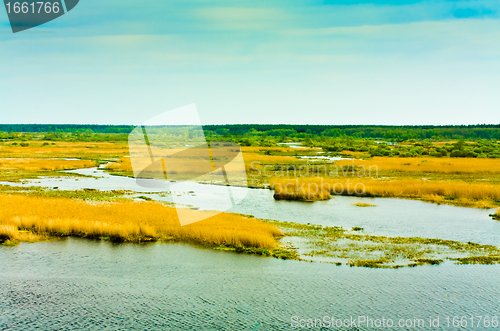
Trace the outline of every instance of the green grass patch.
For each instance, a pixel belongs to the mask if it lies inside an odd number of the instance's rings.
[[[276,249],[260,248],[239,246],[221,245],[222,246],[213,247],[214,250],[229,251],[248,254],[279,258],[280,259],[290,259],[297,260],[299,259],[298,254],[294,251],[281,248]]]
[[[485,264],[489,265],[493,264],[500,263],[500,256],[468,256],[470,257],[466,257],[451,259],[452,260],[457,261],[457,264]]]
[[[4,185],[0,185],[0,193],[11,194],[22,194],[32,196],[55,198],[67,198],[83,200],[98,201],[107,201],[112,200],[130,195],[134,192],[131,191],[119,190],[102,191],[90,188],[79,190],[62,190],[38,187],[33,186],[27,187]]]
[[[355,227],[350,230],[337,227],[266,220],[282,230],[287,237],[298,238],[300,256],[311,257],[313,261],[319,261],[337,263],[339,259],[347,261],[347,265],[360,267],[381,268],[391,268],[412,267],[424,265],[438,265],[447,260],[457,261],[461,264],[471,263],[484,264],[496,263],[500,258],[500,247],[489,245],[483,245],[471,242],[463,242],[433,238],[407,237],[392,237],[372,235],[363,233],[353,233],[354,229],[359,231],[360,227]]]

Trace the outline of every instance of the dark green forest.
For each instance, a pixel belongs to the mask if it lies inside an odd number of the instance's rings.
[[[366,126],[300,125],[208,125],[203,127],[203,133],[208,140],[229,140],[244,146],[276,147],[281,143],[297,142],[309,147],[320,147],[328,153],[341,153],[345,151],[362,152],[371,156],[406,157],[418,157],[427,155],[437,157],[500,158],[500,125],[436,126]],[[66,141],[93,142],[127,142],[129,133],[133,130],[134,126],[118,125],[72,125],[2,124],[0,128],[0,140],[11,145],[29,146],[30,141],[45,141],[46,146],[49,142]],[[201,129],[191,126],[168,127],[169,136],[174,136],[189,141],[201,136]],[[164,132],[164,127],[153,127],[149,129],[159,133]],[[438,141],[454,141],[441,145],[432,144]]]
[[[456,140],[460,139],[474,141],[479,139],[490,140],[500,140],[500,125],[487,124],[475,125],[445,126],[391,126],[369,125],[273,125],[251,124],[243,124],[239,125],[204,125],[205,136],[239,137],[258,137],[265,136],[292,139],[303,139],[307,136],[312,137],[328,137],[332,138],[349,137],[360,139],[378,139],[390,142],[401,142],[411,140],[428,140],[435,141]],[[97,134],[102,135],[113,134],[112,140],[126,140],[126,136],[135,127],[128,125],[83,125],[69,124],[65,125],[57,124],[0,124],[0,138],[6,139],[12,133],[45,133],[50,134],[54,137],[62,137],[64,133],[83,137]],[[103,138],[111,139],[111,135]]]

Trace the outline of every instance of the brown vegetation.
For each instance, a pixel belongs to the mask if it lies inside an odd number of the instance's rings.
[[[456,181],[428,181],[413,179],[392,180],[331,178],[311,177],[304,177],[300,178],[272,178],[270,183],[280,198],[294,200],[322,200],[325,191],[335,195],[350,195],[380,197],[396,197],[418,199],[438,203],[446,203],[479,208],[493,208],[500,199],[500,186],[488,183],[471,183]]]
[[[367,169],[377,169],[380,171],[390,170],[391,171],[441,173],[454,173],[458,174],[465,173],[477,173],[500,174],[500,159],[487,159],[465,158],[435,158],[431,157],[425,158],[401,158],[379,157],[375,157],[369,160],[344,160],[338,161],[334,164],[341,166],[351,165],[356,166],[363,166]]]
[[[0,239],[25,241],[26,233],[21,231],[27,231],[35,236],[73,236],[93,238],[105,237],[111,240],[136,242],[158,240],[176,240],[211,245],[229,245],[262,248],[276,248],[276,238],[283,234],[274,226],[255,219],[236,214],[222,213],[199,222],[181,227],[177,217],[176,209],[156,202],[139,202],[133,201],[111,202],[88,202],[62,198],[54,198],[32,197],[20,195],[0,195]],[[191,213],[205,213],[202,211],[192,210]]]
[[[74,160],[52,159],[45,159],[23,158],[2,158],[0,161],[0,171],[7,171],[12,170],[31,171],[64,170],[86,168],[93,167],[97,166],[95,162],[87,160]]]

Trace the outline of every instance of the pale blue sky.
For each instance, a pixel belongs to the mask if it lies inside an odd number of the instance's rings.
[[[138,124],[162,112],[195,102],[205,124],[236,123],[367,124],[467,124],[500,122],[500,0],[456,1],[364,1],[337,0],[315,1],[268,0],[264,1],[148,0],[82,0],[72,11],[56,20],[24,32],[12,34],[5,10],[0,10],[0,123],[69,123]]]

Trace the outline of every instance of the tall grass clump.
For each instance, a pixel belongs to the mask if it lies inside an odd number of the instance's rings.
[[[264,248],[276,248],[276,238],[284,235],[274,225],[268,224],[255,219],[236,214],[223,213],[186,226],[180,226],[175,208],[163,205],[157,202],[122,201],[118,202],[87,202],[63,198],[51,198],[0,194],[0,224],[4,239],[16,239],[16,230],[23,230],[41,236],[72,236],[92,238],[108,237],[112,240],[119,241],[135,242],[161,240],[173,240],[190,242],[209,245],[225,245]],[[189,210],[193,213],[208,213],[203,211]]]
[[[420,199],[437,203],[447,203],[478,208],[492,208],[500,198],[500,186],[488,183],[470,183],[458,181],[427,181],[416,179],[392,180],[360,179],[347,179],[343,178],[335,179],[316,177],[302,177],[300,178],[273,178],[269,182],[282,199],[298,200],[295,195],[302,196],[315,196],[311,191],[321,197],[327,197],[322,192],[326,191],[333,195],[349,195],[375,197],[391,197],[415,199]]]
[[[126,144],[121,143],[85,142],[80,142],[58,141],[53,146],[52,144],[48,145],[38,141],[28,141],[29,146],[27,147],[12,146],[0,148],[0,158],[74,158],[97,159],[114,159],[128,154],[129,150]]]
[[[17,239],[19,234],[18,229],[16,226],[9,224],[0,224],[0,241],[13,240]]]
[[[391,171],[412,172],[442,173],[449,174],[466,174],[475,173],[496,174],[500,174],[500,159],[457,158],[435,158],[431,157],[423,158],[400,158],[378,157],[374,157],[369,160],[346,160],[336,161],[335,164],[341,166],[348,165],[359,166],[363,166],[368,169],[376,167],[379,171],[389,170]]]
[[[294,180],[286,181],[280,181],[276,180],[271,182],[271,186],[274,191],[274,199],[279,200],[313,201],[323,200],[327,200],[331,198],[330,191],[320,183],[313,181],[299,181],[299,178]]]
[[[72,160],[50,159],[19,158],[2,158],[0,161],[0,170],[11,170],[34,171],[43,171],[66,170],[83,168],[87,168],[96,166],[95,162],[88,160]]]

